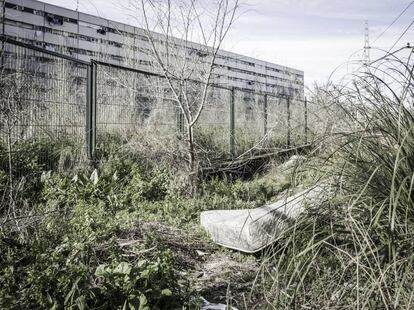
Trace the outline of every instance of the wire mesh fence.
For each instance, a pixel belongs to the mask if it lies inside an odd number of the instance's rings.
[[[46,170],[54,168],[61,163],[61,153],[54,150],[53,146],[59,145],[71,151],[78,157],[84,154],[83,149],[85,133],[86,89],[86,79],[87,65],[49,54],[31,48],[6,42],[1,42],[0,69],[1,73],[0,84],[0,132],[1,164],[13,165],[9,170],[18,175],[23,173],[27,165],[41,165]],[[33,159],[32,163],[22,162],[22,152],[29,152],[34,147],[39,148],[42,144],[44,147],[36,153],[40,158]]]
[[[126,135],[139,132],[143,130],[150,130],[158,134],[173,134],[172,130],[177,126],[176,115],[176,107],[172,99],[172,95],[162,82],[162,78],[156,77],[134,72],[127,72],[118,68],[98,65],[97,72],[97,103],[96,116],[97,136],[109,133],[117,133]]]
[[[204,148],[208,145],[210,149],[204,151],[218,154],[224,152],[229,152],[230,134],[229,119],[230,121],[230,112],[229,103],[231,99],[231,91],[225,88],[211,87],[208,92],[205,106],[202,111],[196,126],[195,135],[197,143]]]
[[[144,139],[186,141],[186,127],[188,123],[179,104],[177,96],[164,77],[156,74],[100,62],[87,63],[10,40],[2,40],[0,89],[1,95],[0,134],[3,162],[9,157],[15,164],[15,171],[22,170],[13,156],[18,153],[20,146],[42,141],[49,146],[57,144],[80,160],[94,155],[95,150],[105,151],[108,136],[118,135],[126,139]],[[301,100],[248,90],[211,85],[207,89],[206,101],[194,128],[195,142],[200,149],[208,153],[236,155],[253,148],[262,149],[307,143],[306,104]],[[201,101],[202,83],[187,82],[181,86],[178,96],[185,95],[191,111],[197,112],[198,106],[190,104]],[[46,146],[42,161],[48,170],[62,162],[62,153],[51,154]]]
[[[264,106],[263,95],[256,94],[252,92],[247,92],[240,90],[234,90],[234,114],[235,132],[235,153],[240,153],[255,146],[254,145],[260,142],[264,136]]]

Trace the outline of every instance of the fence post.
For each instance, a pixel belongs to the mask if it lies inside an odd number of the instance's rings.
[[[95,151],[96,141],[96,81],[97,67],[96,62],[92,61],[88,67],[87,74],[87,99],[86,122],[86,134],[87,154],[89,159],[93,161]]]
[[[307,99],[305,96],[304,105],[304,114],[305,120],[304,118],[305,125],[305,129],[304,127],[305,133],[305,144],[309,143],[308,142],[308,110]]]
[[[229,145],[231,157],[235,155],[235,89],[233,86],[231,90],[230,106],[230,110],[229,129],[230,134],[229,139]]]
[[[267,134],[268,115],[267,111],[268,103],[268,96],[266,93],[264,96],[263,117],[263,123],[264,129],[263,127],[264,132],[264,136],[268,135]]]
[[[291,117],[290,102],[291,98],[289,95],[287,98],[287,146],[290,146],[291,144]]]

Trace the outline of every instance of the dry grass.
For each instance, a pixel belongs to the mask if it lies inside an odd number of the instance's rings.
[[[414,95],[412,62],[411,58],[383,62],[353,78],[352,82],[342,87],[337,87],[326,90],[323,97],[341,109],[341,127],[347,130],[338,130],[323,140],[324,149],[317,158],[310,160],[308,167],[316,171],[316,183],[331,177],[337,179],[335,195],[316,206],[309,206],[304,214],[282,235],[261,266],[261,273],[256,282],[255,289],[261,291],[270,308],[289,309],[412,309],[414,305],[414,294],[412,288],[414,277],[413,261],[414,205],[414,118],[413,101]]]

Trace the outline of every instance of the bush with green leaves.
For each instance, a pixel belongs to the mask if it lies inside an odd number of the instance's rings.
[[[9,309],[17,308],[130,309],[197,309],[199,302],[197,294],[190,286],[184,274],[188,271],[174,250],[162,243],[163,238],[135,235],[145,222],[155,222],[190,230],[202,240],[206,237],[198,225],[200,212],[207,210],[253,208],[274,199],[289,188],[292,182],[288,172],[265,175],[248,181],[217,179],[200,181],[197,191],[188,191],[188,180],[181,170],[182,166],[164,161],[151,161],[124,144],[128,142],[124,137],[107,135],[100,141],[108,144],[98,146],[96,166],[72,165],[76,158],[64,145],[47,144],[43,140],[19,146],[18,161],[28,174],[22,178],[13,172],[13,182],[21,186],[20,191],[14,190],[15,205],[18,212],[8,216],[0,228],[0,308]],[[8,192],[7,183],[9,178],[7,158],[1,157],[0,179],[5,180],[3,192]],[[130,237],[138,239],[125,250],[119,241],[125,238]]]
[[[66,308],[152,309],[180,308],[190,302],[192,294],[187,284],[173,267],[172,256],[168,250],[157,250],[155,255],[150,257],[140,256],[125,257],[116,241],[117,236],[138,222],[139,216],[127,225],[123,224],[132,214],[128,211],[131,205],[123,205],[124,197],[123,186],[130,186],[127,180],[134,181],[133,175],[140,170],[130,163],[131,176],[120,168],[120,175],[124,174],[125,180],[114,177],[115,171],[107,167],[100,176],[96,171],[91,175],[79,174],[72,178],[59,175],[54,175],[44,179],[39,199],[40,203],[34,206],[33,213],[37,218],[35,223],[24,223],[28,236],[24,236],[15,230],[14,225],[3,227],[1,234],[1,241],[0,299],[2,308]],[[154,188],[144,188],[140,193],[139,202],[159,199],[163,184],[154,198]],[[146,243],[137,245],[144,251]],[[165,176],[161,174],[160,180],[164,180]],[[125,167],[118,162],[118,167]]]
[[[198,230],[199,213],[204,210],[238,208],[251,208],[284,190],[287,183],[277,183],[273,186],[270,180],[256,179],[246,183],[221,180],[206,181],[202,189],[193,197],[187,196],[184,190],[177,189],[175,170],[164,166],[135,160],[134,154],[127,153],[121,148],[114,147],[114,150],[102,157],[95,170],[87,168],[64,174],[39,170],[34,181],[37,185],[26,194],[32,198],[30,211],[20,220],[8,220],[0,232],[0,308],[59,308],[154,309],[197,308],[198,299],[183,274],[184,270],[170,248],[160,245],[153,249],[158,239],[143,239],[132,246],[127,255],[117,241],[123,238],[129,231],[139,229],[142,222],[159,222],[178,227]]]

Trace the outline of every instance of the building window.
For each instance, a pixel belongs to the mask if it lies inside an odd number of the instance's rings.
[[[8,8],[21,11],[23,10],[23,7],[21,6],[9,3],[7,3],[6,2],[5,7]]]
[[[64,21],[63,17],[51,14],[47,14],[46,18],[50,25],[63,25]]]
[[[66,17],[63,17],[63,19],[64,21],[69,23],[78,24],[78,21],[75,19],[70,18]]]
[[[139,64],[142,65],[146,65],[147,66],[151,65],[151,62],[146,60],[139,60]]]
[[[100,27],[102,28],[97,29],[97,33],[101,34],[102,35],[106,35],[106,29],[104,27]]]
[[[265,66],[267,67],[264,68],[269,71],[277,72],[278,73],[282,72],[282,70],[270,67]]]
[[[111,58],[116,61],[120,61],[120,63],[123,59],[123,57],[121,56],[115,55],[111,55]]]
[[[44,16],[44,12],[42,11],[37,10],[33,10],[33,14],[36,15],[40,16]]]
[[[22,7],[22,11],[28,13],[33,14],[34,12],[34,10],[30,8],[26,7]]]

